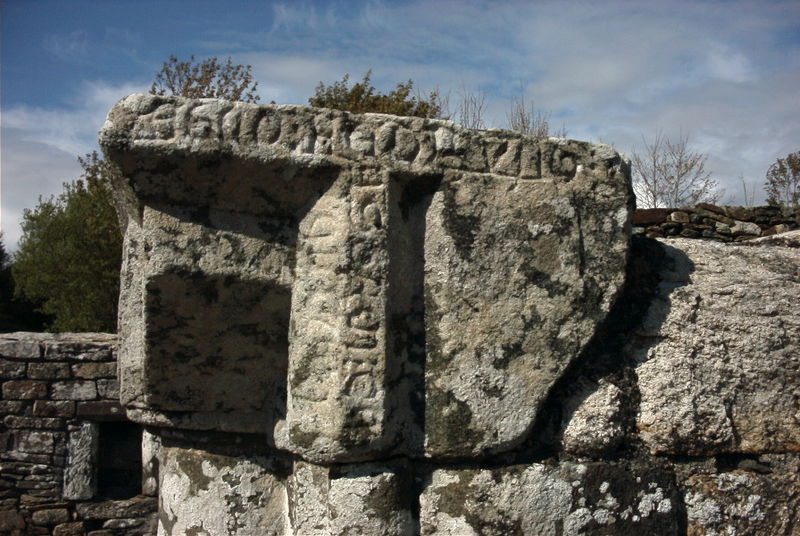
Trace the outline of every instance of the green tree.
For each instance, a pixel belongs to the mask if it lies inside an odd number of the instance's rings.
[[[64,192],[47,200],[40,199],[38,206],[24,212],[22,227],[23,233],[12,269],[16,285],[15,295],[39,303],[38,311],[53,317],[47,328],[53,331],[115,331],[122,239],[115,211],[110,181],[112,171],[105,161],[94,152],[78,159],[83,169],[82,177],[74,182],[64,184]]]
[[[14,282],[12,274],[12,259],[5,249],[2,239],[2,233],[0,233],[0,332],[29,331],[41,331],[44,327],[46,317],[36,312],[34,304],[14,297]]]
[[[15,294],[17,300],[29,300],[38,304],[38,310],[51,318],[46,328],[53,331],[115,331],[121,259],[121,237],[111,187],[115,169],[94,151],[79,160],[84,172],[79,180],[64,184],[63,194],[40,202],[35,208],[24,212],[22,225],[23,233],[11,272],[16,283]],[[235,65],[229,57],[224,63],[213,57],[196,63],[194,55],[187,61],[181,61],[172,55],[155,76],[150,92],[159,95],[180,95],[193,98],[207,97],[257,102],[256,87],[250,65]]]
[[[255,93],[258,83],[253,81],[252,66],[248,65],[233,64],[230,57],[222,64],[215,56],[197,63],[193,54],[188,61],[181,61],[173,55],[168,61],[163,63],[162,69],[156,74],[155,79],[150,89],[150,94],[161,95],[178,95],[191,98],[215,98],[256,103],[261,98]]]
[[[315,94],[307,100],[311,106],[337,109],[354,113],[381,113],[405,116],[413,116],[427,118],[441,118],[445,116],[445,104],[437,91],[433,91],[425,98],[418,94],[412,95],[413,81],[409,79],[406,83],[398,83],[395,89],[387,94],[379,93],[371,84],[371,70],[364,75],[362,81],[349,86],[349,74],[344,75],[343,79],[327,86],[321,81],[315,90]]]
[[[784,159],[778,159],[769,168],[766,175],[766,184],[765,189],[767,193],[767,200],[770,205],[775,205],[792,207],[796,207],[800,206],[800,151],[788,154]]]

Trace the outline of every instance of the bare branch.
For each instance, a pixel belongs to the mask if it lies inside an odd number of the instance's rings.
[[[715,203],[721,198],[723,191],[719,190],[717,182],[711,178],[711,173],[705,169],[707,155],[691,151],[689,147],[689,136],[680,135],[677,141],[671,141],[658,130],[653,141],[649,142],[643,137],[644,152],[634,152],[632,158],[633,176],[633,186],[639,204],[642,208],[691,206],[701,202]]]

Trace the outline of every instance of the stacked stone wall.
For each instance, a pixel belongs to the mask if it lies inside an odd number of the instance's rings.
[[[753,207],[729,206],[718,206],[706,203],[701,203],[693,207],[641,209],[636,210],[633,218],[634,234],[655,238],[674,237],[711,239],[724,242],[739,242],[759,237],[775,235],[800,228],[800,210],[788,207],[767,206]]]
[[[39,534],[108,536],[153,533],[152,518],[157,506],[155,498],[134,495],[123,499],[107,500],[108,493],[115,495],[115,490],[106,488],[128,484],[112,469],[105,469],[108,474],[98,474],[98,452],[105,447],[98,442],[132,441],[131,437],[104,437],[101,432],[108,428],[114,435],[116,423],[127,423],[135,430],[141,427],[128,421],[119,403],[116,355],[117,337],[111,334],[91,333],[65,334],[14,333],[0,335],[0,375],[2,394],[0,407],[0,535],[35,535]],[[117,452],[135,452],[142,447],[139,440],[131,445],[121,445]]]

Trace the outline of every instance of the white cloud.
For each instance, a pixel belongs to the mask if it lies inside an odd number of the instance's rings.
[[[19,226],[23,210],[36,206],[40,195],[46,198],[62,191],[62,184],[78,177],[81,170],[75,158],[97,149],[97,133],[107,113],[116,101],[129,94],[146,89],[142,84],[128,83],[115,86],[100,82],[85,82],[74,96],[67,107],[47,107],[15,106],[2,110],[2,157],[0,161],[0,174],[2,178],[2,228],[4,235],[4,243],[11,249],[15,249],[21,232]]]

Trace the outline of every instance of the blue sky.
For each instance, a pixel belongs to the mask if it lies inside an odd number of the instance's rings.
[[[62,183],[79,177],[76,156],[96,149],[96,134],[109,108],[124,95],[145,90],[169,55],[232,58],[235,63],[252,64],[262,102],[306,104],[319,81],[334,82],[347,73],[358,79],[371,67],[375,86],[385,91],[410,77],[423,92],[436,89],[449,94],[452,109],[463,90],[485,93],[487,126],[505,127],[511,100],[525,94],[572,138],[608,142],[627,155],[642,149],[642,136],[651,139],[659,129],[670,138],[688,133],[693,148],[708,154],[707,167],[725,191],[723,202],[744,202],[740,176],[757,191],[756,201],[763,201],[763,176],[772,161],[800,149],[800,2],[713,1],[709,2],[580,1],[568,2],[408,1],[280,2],[260,1],[4,0],[0,3],[1,29],[0,95],[2,228],[6,245],[13,249],[20,235],[19,224],[23,209],[35,206],[39,197],[60,193]]]

